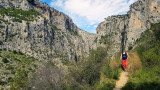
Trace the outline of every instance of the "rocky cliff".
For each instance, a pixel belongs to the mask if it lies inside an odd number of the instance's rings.
[[[73,23],[72,19],[63,13],[58,11],[53,8],[49,7],[47,4],[39,2],[38,0],[0,0],[0,26],[1,24],[0,33],[0,41],[3,42],[0,46],[2,48],[7,48],[7,49],[20,51],[28,55],[35,57],[39,59],[47,59],[60,58],[63,60],[78,60],[83,56],[84,56],[88,53],[90,49],[92,49],[96,48],[96,44],[93,42],[95,38],[96,34],[91,34],[81,30]]]
[[[22,51],[22,52],[40,59],[45,59],[60,58],[63,60],[73,60],[77,61],[87,54],[91,49],[95,49],[100,46],[109,47],[108,50],[109,55],[112,56],[116,53],[121,51],[122,46],[128,50],[128,48],[134,47],[134,42],[140,37],[143,32],[150,28],[151,24],[160,22],[160,0],[139,0],[130,6],[130,11],[125,15],[119,15],[115,16],[107,17],[104,22],[100,23],[97,28],[97,34],[91,34],[84,31],[80,29],[73,23],[72,19],[63,13],[58,11],[55,9],[48,6],[48,5],[37,0],[0,0],[0,9],[1,7],[0,18],[0,47],[5,48],[13,50]]]
[[[109,41],[111,48],[110,54],[112,55],[120,51],[122,47],[126,48],[128,51],[128,48],[134,47],[134,44],[136,40],[140,38],[141,34],[148,29],[150,29],[151,25],[151,24],[160,22],[160,1],[158,0],[138,0],[138,1],[131,5],[130,7],[130,11],[125,15],[112,16],[105,19],[105,21],[99,24],[97,28],[97,34],[99,42],[105,37],[109,39],[106,39]]]

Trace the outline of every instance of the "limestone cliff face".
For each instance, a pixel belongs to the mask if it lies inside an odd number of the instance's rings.
[[[140,38],[141,34],[148,29],[150,29],[150,27],[152,23],[156,23],[160,22],[160,1],[158,0],[138,0],[138,1],[131,5],[130,10],[126,15],[121,15],[108,17],[104,22],[100,23],[98,27],[97,28],[97,32],[99,40],[101,39],[101,36],[108,35],[109,35],[111,44],[112,42],[110,52],[112,54],[114,54],[120,51],[122,47],[125,47],[128,51],[128,47],[130,46],[134,46],[134,42],[139,38]]]
[[[0,0],[0,10],[4,11],[4,12],[5,13],[0,13],[0,26],[1,24],[0,33],[0,41],[3,42],[0,46],[2,48],[6,48],[12,50],[22,51],[24,53],[42,60],[47,59],[45,60],[49,60],[55,58],[60,58],[63,60],[80,60],[82,56],[84,56],[90,51],[88,50],[95,49],[97,45],[93,42],[96,37],[96,35],[94,34],[90,34],[86,32],[79,29],[72,21],[68,16],[50,7],[46,4],[42,3],[37,0]],[[14,15],[16,12],[19,16]],[[28,16],[24,16],[27,15],[22,13],[27,13]],[[9,10],[7,12],[6,14],[5,10]]]
[[[108,52],[111,57],[116,53],[120,51],[122,47],[128,48],[130,46],[134,46],[134,42],[138,39],[145,30],[149,29],[152,23],[156,23],[160,22],[160,0],[140,0],[131,5],[130,10],[126,15],[121,15],[113,16],[106,18],[104,22],[100,23],[97,28],[97,34],[91,34],[84,31],[80,29],[73,23],[72,19],[63,13],[58,11],[55,9],[48,6],[48,5],[37,0],[0,0],[0,48],[3,48],[20,51],[29,55],[37,58],[43,60],[45,59],[48,60],[55,58],[60,58],[65,61],[68,60],[76,60],[74,61],[80,60],[84,56],[88,54],[90,49],[95,49],[100,46],[108,46]]]

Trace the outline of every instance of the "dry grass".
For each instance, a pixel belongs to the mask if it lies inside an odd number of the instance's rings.
[[[120,67],[122,64],[121,60],[120,59],[120,55],[118,58],[118,54],[116,57],[115,55],[115,58],[110,61],[110,66],[112,69],[116,67]]]
[[[129,53],[128,64],[128,71],[131,73],[133,73],[137,71],[138,70],[142,70],[142,64],[140,59],[137,53],[138,52],[132,51],[134,52]]]

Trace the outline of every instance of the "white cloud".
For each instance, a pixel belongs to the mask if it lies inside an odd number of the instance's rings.
[[[98,27],[96,26],[98,25],[94,25],[94,28]]]
[[[89,24],[90,28],[92,28],[92,25],[95,29],[97,25],[93,25],[96,24],[97,24],[105,20],[103,19],[109,16],[120,14],[127,12],[129,10],[129,6],[137,0],[52,0],[50,4],[52,7],[56,7],[57,8],[63,12],[68,14],[73,20],[76,24],[82,28]]]
[[[52,0],[50,4],[52,7],[56,7],[54,6],[59,7],[63,6],[63,0],[55,0],[57,1],[53,0]]]
[[[137,0],[128,0],[130,1],[126,0],[55,0],[57,1],[53,0],[52,0],[51,5],[51,6],[55,7],[54,6],[61,8],[65,11],[69,13],[70,14],[74,14],[71,16],[75,15],[85,17],[90,24],[92,25],[96,23],[98,23],[104,20],[104,18],[108,17],[109,16],[119,14],[123,12],[127,12],[129,9],[130,4],[131,4]]]

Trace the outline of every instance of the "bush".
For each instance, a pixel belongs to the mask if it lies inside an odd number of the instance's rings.
[[[90,88],[87,86],[91,86],[91,87],[95,85],[96,83],[100,81],[101,71],[102,67],[103,69],[104,62],[107,60],[105,59],[107,55],[107,49],[105,48],[100,47],[95,50],[91,50],[89,55],[86,59],[86,60],[81,62],[77,62],[76,67],[75,67],[71,69],[71,74],[70,72],[69,76],[74,78],[72,79],[76,81],[72,81],[78,83],[77,85],[80,85],[77,87],[81,87],[81,89],[86,89],[87,87]],[[71,79],[73,78],[69,78],[69,80]],[[107,64],[109,64],[108,62]],[[71,84],[70,86],[72,86]]]
[[[8,59],[7,58],[3,58],[2,61],[4,63],[9,63]]]
[[[3,45],[3,43],[4,42],[0,41],[0,45]]]
[[[78,36],[78,32],[73,30],[67,30],[72,34],[70,35]]]
[[[65,87],[63,87],[65,82],[64,79],[65,79],[64,77],[64,73],[51,62],[48,63],[44,65],[46,66],[42,66],[35,75],[31,81],[32,82],[28,82],[30,83],[30,87],[33,87],[34,85],[35,89],[40,90],[61,90]]]
[[[104,75],[108,78],[111,78],[117,80],[119,77],[119,67],[114,67],[113,69],[108,65],[106,64],[103,70]]]
[[[9,70],[13,70],[15,68],[13,67],[9,65],[8,65],[7,69]]]
[[[8,82],[13,82],[13,78],[11,77],[9,77],[8,80]]]
[[[5,26],[0,25],[0,28],[5,28]]]
[[[105,36],[101,36],[101,38],[99,42],[100,43],[106,44],[110,44],[109,39],[110,37],[107,33]]]
[[[19,56],[20,55],[25,55],[20,51],[18,51]]]
[[[4,85],[8,83],[4,81],[2,81],[0,80],[0,85]]]
[[[12,53],[17,54],[17,51],[15,50],[12,51],[14,52]]]
[[[129,46],[128,49],[129,51],[132,50],[133,46]]]
[[[27,0],[28,2],[32,2],[34,0]]]
[[[21,88],[27,89],[26,84],[28,83],[26,82],[27,76],[27,72],[24,70],[18,70],[16,73],[16,75],[13,79],[14,82],[11,84],[11,89],[14,90],[23,89]]]

